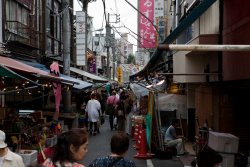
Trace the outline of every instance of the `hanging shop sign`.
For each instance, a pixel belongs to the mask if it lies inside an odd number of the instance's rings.
[[[85,15],[86,15],[84,11],[76,11],[76,63],[78,66],[82,66],[86,65],[86,55],[85,57],[86,51],[86,31]]]
[[[139,11],[144,14],[147,18],[146,19],[143,15],[139,14],[138,19],[139,21],[138,26],[138,30],[141,37],[139,43],[139,48],[155,48],[156,44],[156,35],[154,26],[152,23],[154,20],[154,0],[139,0]]]
[[[122,67],[118,66],[120,67],[117,67],[117,78],[119,83],[121,83],[123,81],[122,76],[123,78],[123,72]]]

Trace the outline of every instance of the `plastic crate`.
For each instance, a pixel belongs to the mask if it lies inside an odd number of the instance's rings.
[[[52,136],[54,137],[46,138],[46,147],[52,147],[56,145],[57,143],[57,135]]]
[[[22,157],[24,164],[27,165],[37,162],[37,158],[38,154],[37,150],[19,150],[18,154]]]

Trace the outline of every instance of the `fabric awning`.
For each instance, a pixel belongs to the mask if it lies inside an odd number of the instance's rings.
[[[0,64],[0,76],[3,77],[15,78],[16,79],[25,80],[33,83],[37,85],[39,85],[38,83],[34,82],[31,80],[23,76],[16,73],[7,67],[3,66],[5,65]]]
[[[66,75],[60,74],[60,76],[66,79],[80,83],[77,85],[73,85],[73,88],[80,90],[87,89],[93,86],[91,83],[77,79]]]
[[[70,71],[72,71],[73,72],[81,75],[91,79],[97,82],[108,82],[108,80],[99,76],[95,75],[79,69],[74,67],[70,67]]]
[[[75,84],[74,83],[73,88],[80,90],[87,89],[93,86],[92,84],[85,81],[83,81],[79,79],[74,78],[60,73],[60,77],[64,78],[65,79],[69,80],[73,82],[77,82],[79,84]],[[47,72],[51,71],[50,70],[46,68],[46,66],[42,64],[38,63],[31,62],[21,61],[24,63],[31,66]]]
[[[22,79],[22,76],[19,75],[13,71],[3,65],[0,64],[0,76],[2,77],[6,77],[18,79]]]
[[[30,74],[32,74],[37,77],[51,81],[55,82],[59,82],[65,84],[80,84],[78,83],[64,78],[51,75],[50,73],[39,69],[26,64],[19,61],[15,60],[11,58],[0,56],[0,64],[16,72],[22,72]]]

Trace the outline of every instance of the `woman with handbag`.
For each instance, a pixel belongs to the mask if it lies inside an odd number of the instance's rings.
[[[125,131],[125,122],[126,118],[125,115],[126,117],[125,113],[125,109],[124,105],[125,106],[124,102],[126,101],[122,100],[119,102],[119,104],[116,111],[118,112],[116,112],[117,122],[117,130],[120,131]]]
[[[109,117],[110,129],[113,130],[114,126],[114,120],[115,112],[117,105],[119,101],[120,100],[116,97],[116,93],[114,90],[112,93],[112,96],[110,96],[107,98],[107,102],[105,103],[107,103],[106,114],[110,116]]]

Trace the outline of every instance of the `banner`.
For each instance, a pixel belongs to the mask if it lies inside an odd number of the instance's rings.
[[[156,35],[154,25],[150,22],[154,22],[154,0],[139,0],[138,5],[139,3],[139,11],[144,14],[147,18],[146,19],[143,15],[139,14],[138,19],[139,20],[138,27],[138,34],[139,34],[141,38],[139,38],[139,48],[155,48],[156,46]]]
[[[61,99],[61,84],[59,83],[54,82],[53,85],[53,90],[55,98],[55,105],[56,110],[53,118],[54,120],[58,120],[59,116],[59,110]],[[59,78],[60,74],[58,62],[56,62],[54,61],[50,66],[50,73],[54,76],[58,76]]]
[[[119,83],[123,82],[123,72],[122,67],[118,66],[120,67],[117,67],[117,78]]]

